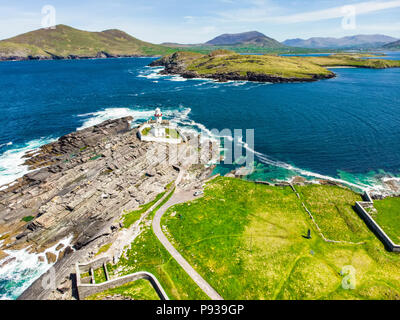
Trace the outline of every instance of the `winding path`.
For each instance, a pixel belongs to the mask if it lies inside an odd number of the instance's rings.
[[[201,277],[174,247],[169,241],[162,231],[161,226],[161,219],[164,214],[168,209],[170,207],[174,205],[192,200],[197,197],[193,196],[193,191],[184,191],[177,189],[173,195],[156,213],[152,223],[153,230],[155,234],[159,240],[166,249],[178,263],[187,273],[198,286],[213,300],[223,300],[223,298],[212,288],[208,282]],[[181,179],[178,177],[177,182]],[[183,174],[182,170],[179,174]]]

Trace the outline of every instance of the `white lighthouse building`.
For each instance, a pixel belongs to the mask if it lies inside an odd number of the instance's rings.
[[[165,137],[166,133],[165,127],[163,126],[162,125],[162,113],[160,109],[161,108],[156,108],[154,116],[156,119],[156,123],[152,129],[151,131],[152,131],[153,136],[157,138],[161,137]]]

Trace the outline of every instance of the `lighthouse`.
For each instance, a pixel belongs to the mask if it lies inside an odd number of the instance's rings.
[[[153,135],[156,137],[165,137],[165,129],[162,125],[162,113],[160,109],[161,108],[156,108],[155,111],[154,115],[156,119],[156,123],[153,129]]]
[[[157,124],[161,124],[162,122],[162,113],[160,109],[161,108],[157,108],[155,109],[155,113],[154,115],[156,119]]]

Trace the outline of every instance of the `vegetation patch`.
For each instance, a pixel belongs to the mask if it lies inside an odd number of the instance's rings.
[[[360,196],[347,189],[330,186],[313,185],[299,188],[301,199],[288,187],[273,187],[235,179],[219,177],[208,183],[204,197],[170,208],[163,218],[162,224],[166,234],[177,249],[187,260],[210,284],[225,299],[377,299],[396,298],[400,289],[400,256],[387,252],[382,244],[368,229],[352,208]],[[362,240],[363,244],[359,245],[330,243],[324,241],[319,235],[314,224],[302,206],[303,201],[310,208],[325,235],[340,240]],[[343,278],[340,274],[342,268],[349,265],[354,267],[356,274],[356,289],[347,291],[341,285]],[[371,282],[385,283],[383,290],[364,290]],[[311,239],[307,239],[308,230],[311,230]]]
[[[100,283],[105,282],[107,281],[105,271],[103,267],[97,268],[99,269],[94,270],[94,275],[95,283]]]
[[[118,298],[123,297],[128,298],[132,300],[160,300],[156,292],[149,281],[144,279],[140,279],[130,283],[128,283],[119,287],[107,290],[103,292],[87,297],[86,300],[98,300],[111,299],[114,297]]]
[[[21,219],[21,220],[25,222],[29,222],[33,220],[34,218],[34,216],[27,216]]]
[[[374,206],[377,211],[370,212],[373,218],[391,239],[395,244],[400,244],[400,198],[394,197],[390,197],[382,200],[378,200],[374,201]]]
[[[108,251],[109,248],[111,247],[112,243],[108,243],[110,244],[106,244],[101,247],[100,248],[98,251],[95,256],[97,256]]]
[[[141,234],[134,240],[124,256],[120,260],[116,265],[108,265],[109,272],[115,276],[122,276],[141,271],[146,271],[152,273],[158,280],[166,292],[169,298],[175,300],[204,300],[209,299],[170,255],[155,236],[150,226],[146,226]]]

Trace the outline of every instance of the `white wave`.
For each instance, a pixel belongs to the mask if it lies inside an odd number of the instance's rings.
[[[22,165],[26,160],[22,157],[29,151],[37,150],[40,147],[53,141],[56,139],[50,138],[42,138],[40,139],[33,140],[20,147],[19,147],[5,151],[4,153],[0,155],[0,186],[4,186],[4,185],[9,183],[29,172],[28,166]]]
[[[77,128],[77,130],[81,130],[92,126],[97,125],[107,120],[120,118],[130,116],[134,117],[134,123],[138,120],[144,120],[150,118],[154,114],[154,110],[138,110],[127,108],[108,108],[104,110],[91,113],[83,114],[77,116],[80,117],[85,117],[87,118],[83,123],[81,127]]]
[[[29,252],[29,247],[22,250],[3,250],[8,256],[0,261],[0,265],[9,262],[0,268],[0,282],[6,282],[7,286],[0,293],[0,300],[12,300],[17,298],[37,279],[43,274],[47,272],[54,264],[46,261],[41,262],[38,258],[40,256],[44,257],[47,252],[58,254],[56,248],[59,244],[63,244],[65,249],[66,246],[70,246],[73,236],[65,238],[50,248],[49,248],[40,254]]]
[[[0,148],[4,146],[9,146],[13,145],[13,142],[7,142],[9,143],[0,144]]]

